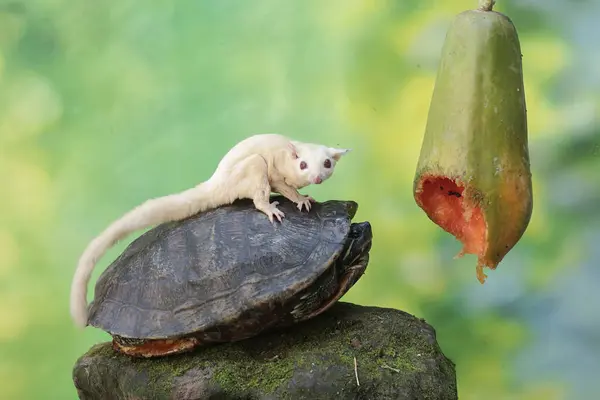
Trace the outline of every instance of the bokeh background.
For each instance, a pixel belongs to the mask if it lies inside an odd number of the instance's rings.
[[[600,105],[600,1],[499,0],[496,9],[509,15],[519,31],[522,46],[535,202],[532,220],[524,237],[482,286],[475,278],[475,256],[453,259],[461,245],[429,221],[412,199],[412,183],[445,31],[453,15],[476,6],[476,0],[369,0],[289,1],[269,0],[169,1],[115,0],[93,1],[40,0],[0,1],[0,399],[76,399],[70,375],[75,360],[93,344],[109,337],[93,327],[82,331],[73,327],[68,310],[69,287],[76,262],[87,243],[113,220],[146,199],[186,189],[209,177],[221,157],[236,142],[253,133],[280,132],[299,140],[353,148],[327,183],[304,191],[319,199],[354,199],[361,205],[356,219],[372,221],[375,235],[371,261],[367,273],[343,300],[364,304],[400,308],[425,319],[435,327],[443,351],[456,363],[460,399],[596,399],[600,388],[600,136],[598,120]],[[90,285],[90,297],[97,277],[135,235],[111,250],[99,263]]]

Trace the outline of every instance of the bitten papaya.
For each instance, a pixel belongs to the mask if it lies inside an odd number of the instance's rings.
[[[480,8],[465,11],[455,16],[446,34],[431,101],[412,191],[416,202],[433,222],[462,242],[463,247],[457,258],[469,252],[478,256],[476,272],[478,280],[483,284],[487,276],[483,271],[484,266],[493,270],[521,238],[530,222],[533,205],[521,47],[516,28],[506,15],[492,10],[493,1],[480,1]]]

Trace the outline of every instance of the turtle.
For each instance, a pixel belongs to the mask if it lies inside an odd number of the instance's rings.
[[[130,356],[146,358],[178,354],[207,345],[244,340],[270,330],[287,327],[315,317],[328,309],[342,297],[363,275],[368,264],[372,240],[372,228],[368,221],[356,223],[352,222],[359,205],[354,201],[331,200],[313,203],[309,211],[302,211],[292,202],[281,196],[273,195],[270,201],[277,201],[285,216],[282,221],[271,222],[255,208],[251,200],[239,199],[230,204],[197,214],[180,221],[164,223],[149,230],[130,243],[125,249],[99,276],[89,308],[88,324],[111,334],[113,350]]]

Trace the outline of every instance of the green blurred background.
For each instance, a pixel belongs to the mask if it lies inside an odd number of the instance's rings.
[[[69,288],[76,262],[87,243],[113,220],[146,199],[186,189],[209,177],[222,155],[237,141],[254,133],[279,132],[300,140],[353,148],[326,184],[303,191],[318,199],[354,199],[361,205],[356,219],[372,221],[375,238],[368,272],[343,300],[399,308],[424,318],[436,328],[442,349],[456,363],[460,399],[595,399],[600,389],[600,267],[600,133],[598,121],[600,102],[599,1],[499,0],[496,9],[511,16],[521,37],[534,179],[534,214],[525,236],[482,286],[475,280],[475,256],[453,259],[461,245],[429,221],[413,201],[411,189],[442,42],[452,16],[476,5],[476,0],[367,0],[291,1],[270,0],[168,1],[115,0],[93,1],[39,0],[0,1],[0,346],[0,399],[76,399],[70,373],[77,357],[108,335],[96,329],[77,330],[68,313]],[[96,278],[133,237],[112,249],[98,265],[90,285],[90,297]]]

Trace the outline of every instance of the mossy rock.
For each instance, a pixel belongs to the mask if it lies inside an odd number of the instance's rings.
[[[81,400],[102,399],[175,399],[179,400],[204,399],[378,399],[458,399],[454,364],[442,352],[436,340],[435,330],[423,320],[401,311],[389,308],[369,307],[339,302],[327,312],[313,319],[288,329],[269,333],[240,342],[202,348],[190,353],[153,359],[132,359],[114,352],[110,343],[97,344],[77,360],[72,375]]]

